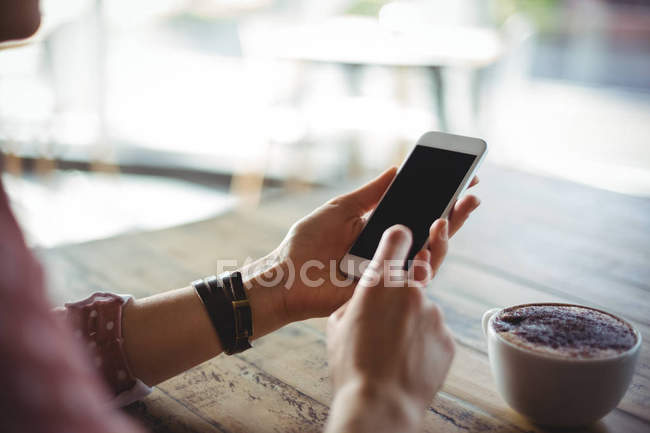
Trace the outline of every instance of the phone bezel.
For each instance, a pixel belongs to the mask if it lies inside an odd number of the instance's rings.
[[[446,218],[458,198],[467,188],[476,171],[482,162],[487,151],[487,143],[482,139],[445,133],[430,131],[421,136],[402,163],[397,172],[395,179],[404,166],[405,162],[410,158],[414,149],[418,145],[453,151],[465,153],[477,156],[446,207],[441,217]],[[339,263],[339,269],[345,274],[360,278],[367,265],[372,258],[366,258],[350,254],[349,250],[344,256]],[[379,202],[383,199],[386,193],[391,187],[393,182],[390,183]],[[372,218],[373,210],[370,214],[367,221]]]

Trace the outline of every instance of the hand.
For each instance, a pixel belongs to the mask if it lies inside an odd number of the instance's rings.
[[[426,300],[422,291],[424,281],[409,281],[402,270],[401,284],[395,284],[387,267],[392,262],[392,269],[400,269],[407,257],[411,242],[411,232],[404,226],[393,226],[385,232],[371,264],[362,277],[351,299],[330,316],[328,323],[328,355],[335,396],[327,431],[407,431],[419,428],[425,410],[444,381],[454,354],[454,344],[450,332],[444,323],[442,313],[436,305]],[[439,236],[432,246],[444,256],[447,240]]]
[[[350,298],[357,282],[349,280],[345,283],[346,278],[339,270],[338,263],[349,249],[363,228],[368,214],[377,204],[396,174],[396,168],[393,167],[362,187],[350,193],[334,198],[294,224],[281,244],[271,255],[271,261],[279,264],[286,269],[290,265],[295,271],[295,278],[290,287],[279,290],[273,297],[273,303],[278,304],[283,323],[314,317],[327,316]],[[448,235],[452,236],[463,224],[480,203],[479,199],[472,195],[467,195],[456,203],[450,215],[447,230]],[[428,246],[418,253],[414,260],[431,263],[431,270],[420,266],[416,270],[416,280],[423,280],[440,266],[444,254],[431,248],[432,239],[441,227],[432,227]],[[319,268],[314,265],[307,270],[306,275],[310,281],[321,283],[309,285],[300,280],[299,270],[312,259],[316,263],[322,263],[325,267]],[[478,178],[474,177],[470,185],[478,184]],[[434,243],[435,248],[442,248],[438,243]],[[435,224],[445,224],[441,220]],[[421,198],[426,201],[426,195]]]

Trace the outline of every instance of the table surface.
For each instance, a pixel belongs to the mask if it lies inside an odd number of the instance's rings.
[[[633,383],[618,408],[587,430],[603,432],[650,432],[650,273],[650,201],[487,165],[481,171],[482,182],[476,189],[484,203],[453,241],[449,256],[427,295],[441,305],[459,346],[449,377],[427,411],[425,431],[447,432],[472,431],[545,431],[512,411],[498,395],[491,376],[479,319],[483,312],[491,307],[538,301],[556,301],[578,303],[599,307],[621,315],[641,330],[644,340]],[[221,355],[157,386],[151,395],[125,409],[154,432],[321,431],[333,396],[328,379],[323,318],[291,324],[257,341],[253,349],[235,356]],[[77,299],[97,290],[134,294],[139,297],[185,285],[196,277],[214,273],[218,258],[260,257],[277,245],[292,222],[338,191],[331,189],[320,189],[267,200],[256,211],[230,214],[213,219],[160,231],[126,235],[106,240],[39,251],[52,276],[52,297],[57,301]]]

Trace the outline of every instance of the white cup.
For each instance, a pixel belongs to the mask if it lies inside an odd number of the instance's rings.
[[[542,425],[568,427],[586,425],[594,422],[604,416],[616,407],[626,392],[631,382],[642,339],[639,331],[630,325],[636,335],[636,344],[628,350],[613,357],[576,359],[550,355],[523,348],[506,340],[494,329],[493,320],[502,309],[495,308],[484,312],[482,319],[483,331],[487,338],[489,359],[493,376],[500,394],[513,409],[529,418],[534,422]],[[570,304],[539,303],[519,305],[511,308],[536,305],[565,306]],[[588,308],[619,318],[609,313],[589,307],[572,305],[577,307]]]

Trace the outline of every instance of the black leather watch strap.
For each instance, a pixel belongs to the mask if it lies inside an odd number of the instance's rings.
[[[244,351],[251,347],[249,340],[253,335],[252,313],[243,283],[240,271],[233,273],[228,273],[218,276],[212,276],[192,282],[192,284],[203,303],[222,345],[224,352],[230,355]]]
[[[251,347],[249,340],[253,333],[252,317],[252,313],[243,283],[242,277],[240,272],[234,272],[223,278],[224,285],[229,289],[233,296],[232,302],[232,306],[234,318],[234,345],[232,349],[233,353],[239,353]]]
[[[191,283],[199,296],[207,312],[214,329],[217,334],[222,346],[224,350],[233,345],[234,337],[233,327],[234,318],[229,300],[222,291],[214,291],[206,279],[200,279]]]

